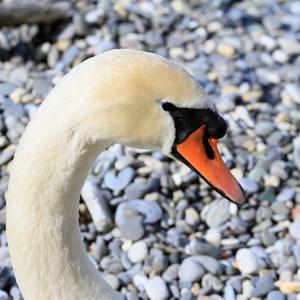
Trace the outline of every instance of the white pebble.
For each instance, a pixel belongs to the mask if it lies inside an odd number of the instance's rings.
[[[146,258],[148,251],[146,243],[143,241],[139,241],[135,243],[134,243],[128,252],[128,258],[129,258],[131,262],[136,263],[143,261]]]
[[[160,277],[156,276],[148,280],[145,287],[146,292],[150,300],[165,300],[169,299],[169,291],[167,287],[165,282]]]

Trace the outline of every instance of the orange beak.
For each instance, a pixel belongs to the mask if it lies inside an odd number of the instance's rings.
[[[243,204],[245,199],[244,192],[237,181],[226,166],[222,159],[217,147],[217,139],[208,138],[208,147],[213,157],[209,157],[204,141],[205,124],[191,134],[181,143],[174,147],[173,155],[190,167],[218,192],[227,199],[239,205]]]

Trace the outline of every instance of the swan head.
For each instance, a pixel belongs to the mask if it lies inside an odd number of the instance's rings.
[[[141,51],[129,50],[112,50],[101,56],[101,64],[103,80],[100,86],[93,90],[93,94],[90,98],[99,103],[99,97],[103,99],[99,111],[92,105],[96,120],[109,119],[106,126],[102,123],[101,131],[112,141],[140,148],[146,148],[159,149],[166,155],[181,161],[192,169],[198,174],[217,191],[228,199],[240,205],[244,202],[244,192],[224,163],[217,148],[217,141],[224,136],[227,130],[226,122],[216,111],[213,104],[209,102],[203,89],[184,68],[159,56]],[[113,76],[105,76],[106,69],[113,73]]]

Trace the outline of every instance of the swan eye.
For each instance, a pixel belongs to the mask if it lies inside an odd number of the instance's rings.
[[[163,102],[165,103],[162,103],[162,106],[163,110],[168,111],[170,112],[175,110],[176,106],[171,103],[167,102]]]

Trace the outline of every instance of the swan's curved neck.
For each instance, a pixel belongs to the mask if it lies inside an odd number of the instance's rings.
[[[7,235],[13,267],[16,275],[17,281],[26,300],[80,300],[119,300],[118,295],[102,280],[85,253],[80,237],[78,221],[78,203],[80,190],[91,165],[99,152],[115,141],[123,144],[141,147],[161,148],[164,144],[169,150],[174,137],[173,120],[165,115],[154,99],[170,99],[183,105],[196,105],[203,96],[203,91],[185,72],[174,65],[156,56],[129,50],[118,50],[114,52],[90,59],[78,66],[60,82],[49,95],[37,114],[26,129],[18,147],[11,170],[7,206]]]
[[[61,299],[65,300],[74,299],[106,299],[112,300],[119,299],[101,278],[85,253],[81,240],[78,222],[78,211],[79,193],[92,163],[97,155],[107,144],[86,144],[83,137],[78,133],[72,134],[72,128],[67,126],[60,126],[60,120],[53,119],[53,126],[50,131],[37,120],[32,123],[21,142],[20,147],[15,159],[10,184],[7,212],[7,227],[10,250],[13,265],[17,280],[25,299],[35,300],[46,299]]]

